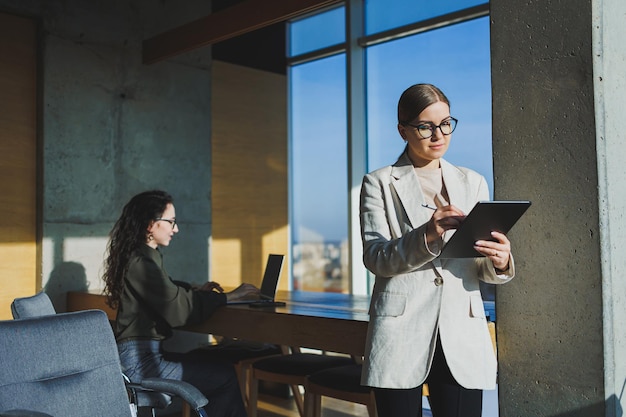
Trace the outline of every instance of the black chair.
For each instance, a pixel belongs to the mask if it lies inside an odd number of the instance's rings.
[[[334,398],[341,400],[366,405],[370,417],[376,417],[377,415],[373,390],[369,387],[360,384],[362,364],[353,364],[348,366],[335,367],[319,371],[315,373],[308,375],[306,385],[304,402],[305,408],[305,417],[320,417],[321,413],[321,400],[323,396]]]
[[[304,400],[298,387],[303,387],[306,393],[307,376],[314,373],[328,368],[354,364],[354,360],[349,357],[310,353],[303,353],[297,348],[293,348],[290,354],[286,348],[285,354],[261,359],[253,362],[249,376],[248,388],[249,390],[248,417],[257,417],[258,386],[260,380],[290,385],[300,416],[305,417]]]
[[[131,417],[132,413],[126,384],[121,376],[121,368],[114,336],[106,314],[98,309],[78,312],[48,315],[37,317],[0,321],[0,349],[3,359],[3,370],[0,374],[0,415],[23,416],[36,416],[42,413],[56,417],[83,417],[87,416],[116,417]],[[199,416],[208,416],[203,408],[207,403],[206,398],[191,385],[178,381],[158,380],[147,382],[155,389],[181,396],[190,402]]]
[[[155,416],[155,409],[165,409],[171,405],[173,396],[181,397],[185,402],[183,408],[183,414],[188,417],[190,405],[198,402],[198,394],[204,398],[197,389],[182,381],[153,378],[144,379],[141,383],[132,383],[125,375],[121,374],[124,381],[132,403],[137,409],[138,416]],[[55,309],[48,295],[44,292],[40,292],[32,296],[16,298],[11,305],[12,314],[14,319],[39,317],[57,314]]]
[[[258,343],[242,340],[225,338],[217,344],[201,348],[194,352],[214,358],[218,358],[231,363],[234,367],[237,375],[244,402],[247,407],[248,401],[248,381],[252,363],[259,359],[282,354],[280,347],[276,345],[265,343]]]

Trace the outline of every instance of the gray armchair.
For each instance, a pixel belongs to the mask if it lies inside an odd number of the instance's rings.
[[[63,389],[72,381],[84,373],[90,375],[94,371],[71,371],[75,368],[80,369],[84,366],[101,368],[97,361],[101,349],[112,356],[113,366],[116,381],[111,388],[121,385],[124,390],[125,411],[130,413],[129,396],[135,406],[153,408],[162,408],[169,405],[171,396],[180,396],[200,416],[207,416],[203,408],[207,403],[206,398],[194,387],[184,382],[157,378],[147,379],[138,384],[130,383],[125,384],[122,376],[116,344],[109,322],[104,312],[96,311],[60,314],[56,314],[52,304],[46,294],[42,292],[34,296],[16,299],[11,307],[15,320],[0,323],[0,331],[4,332],[7,326],[19,331],[18,335],[31,340],[33,346],[23,351],[14,351],[13,342],[14,337],[9,337],[0,332],[0,351],[3,357],[3,362],[9,362],[11,367],[16,365],[15,372],[0,376],[0,416],[28,415],[13,410],[13,414],[5,414],[9,409],[25,409],[47,413],[51,413],[27,402],[20,405],[9,402],[10,394],[4,399],[8,389],[20,386],[29,387],[41,387],[35,380],[28,379],[28,375],[20,375],[19,370],[28,357],[32,367],[39,365],[48,366],[48,371],[32,375],[47,379],[52,389],[51,394],[58,388],[55,382],[60,375],[66,375],[61,380],[59,389]],[[108,401],[105,401],[100,413],[96,412],[72,414],[70,409],[52,410],[52,416],[65,416],[105,415],[109,417],[119,415],[109,413]],[[93,327],[75,327],[75,316],[83,313],[97,314],[98,318],[89,318],[95,322]],[[76,394],[69,391],[64,406],[73,408],[78,405],[75,400]],[[41,398],[42,405],[49,405],[49,400],[31,393],[30,388],[20,391],[28,393],[27,399]],[[108,383],[96,384],[96,399],[100,396],[98,388],[103,391],[109,391]],[[21,354],[22,361],[12,358],[12,354]],[[91,405],[90,395],[82,396]],[[58,366],[50,377],[44,376]],[[12,350],[5,348],[4,343],[13,346]],[[81,381],[78,388],[84,386]],[[44,335],[55,335],[49,338]]]
[[[11,306],[12,315],[14,319],[20,318],[36,317],[56,314],[56,311],[48,295],[44,292],[40,292],[32,296],[13,299]]]
[[[48,414],[55,417],[82,417],[89,416],[128,417],[132,416],[125,384],[120,374],[120,364],[114,337],[105,313],[100,311],[86,311],[82,312],[51,315],[34,318],[0,321],[0,351],[3,357],[3,371],[0,375],[0,414],[13,410],[27,410]]]

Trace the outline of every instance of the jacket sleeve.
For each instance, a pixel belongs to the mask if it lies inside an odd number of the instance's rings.
[[[393,196],[384,194],[389,191],[381,181],[372,175],[368,174],[364,177],[361,189],[360,210],[361,233],[363,244],[363,260],[366,268],[378,276],[385,277],[391,277],[416,270],[430,262],[437,256],[428,249],[425,238],[427,223],[421,225],[412,230],[408,230],[400,236],[393,236],[391,222],[398,222],[394,207],[389,207],[390,202],[393,201]],[[398,223],[395,228],[401,228]]]
[[[195,291],[176,284],[167,275],[153,260],[145,257],[138,257],[130,263],[127,275],[127,285],[131,286],[138,295],[140,303],[145,303],[145,308],[150,310],[149,314],[158,316],[171,327],[178,327],[186,324],[199,322],[209,317],[218,307],[226,304],[226,295],[221,293],[201,291]]]

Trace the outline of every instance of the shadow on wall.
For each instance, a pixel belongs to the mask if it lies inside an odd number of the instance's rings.
[[[82,264],[74,262],[63,262],[56,266],[52,271],[46,285],[43,290],[48,294],[57,312],[66,312],[66,296],[68,291],[87,291],[89,286],[87,279],[85,267]]]

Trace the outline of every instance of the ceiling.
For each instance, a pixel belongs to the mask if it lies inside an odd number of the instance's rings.
[[[280,22],[212,45],[212,55],[214,59],[266,71],[282,74],[286,74],[286,47],[285,22]],[[212,0],[212,11],[216,12],[241,2],[241,0]]]
[[[212,55],[213,59],[275,73],[286,74],[286,36],[285,32],[286,22],[276,23],[276,24],[247,33],[212,45]]]
[[[159,34],[143,41],[143,63],[150,64],[200,47],[212,45],[213,58],[236,64],[282,74],[286,74],[286,22],[290,19],[341,2],[341,0],[213,0],[211,14]]]

